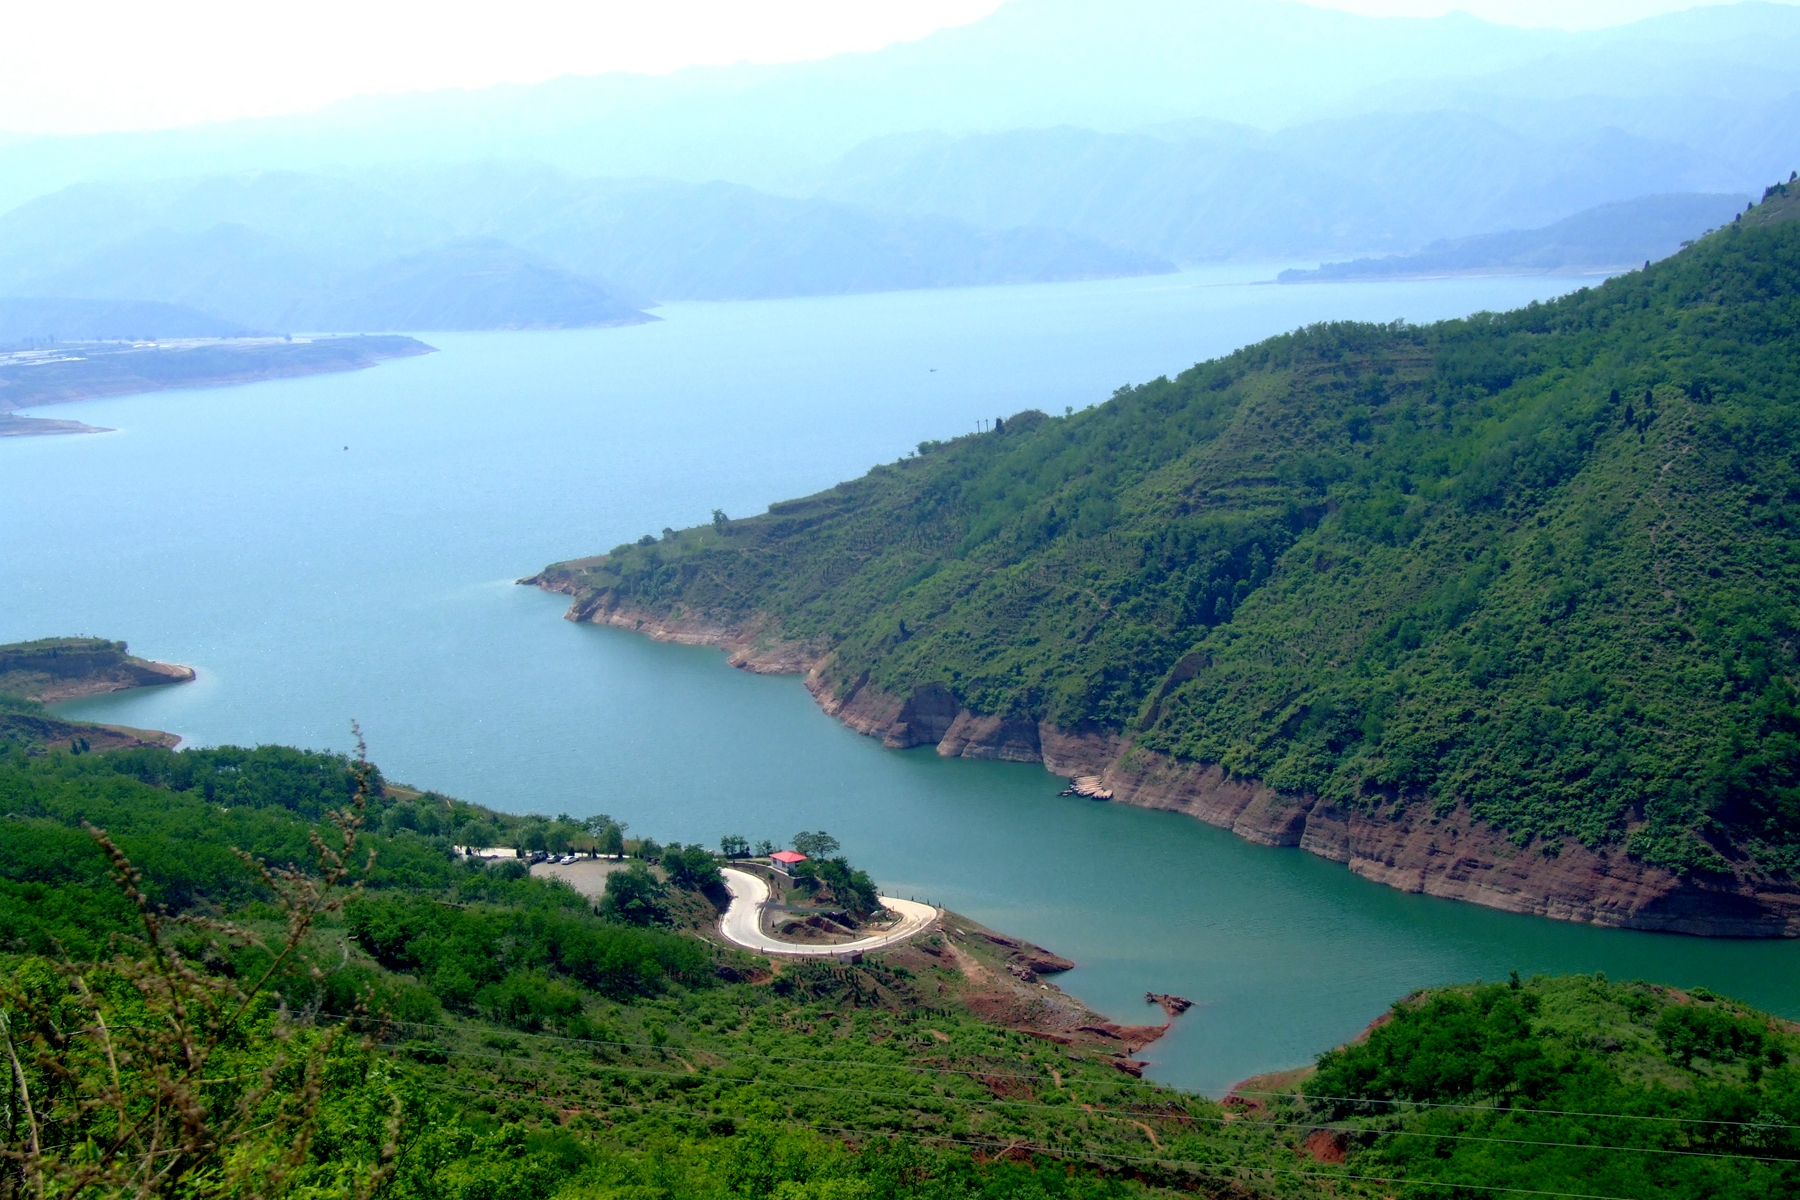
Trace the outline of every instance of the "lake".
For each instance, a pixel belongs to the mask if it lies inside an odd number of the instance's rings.
[[[1062,986],[1122,1022],[1159,1018],[1142,993],[1175,992],[1198,1002],[1149,1053],[1156,1079],[1214,1092],[1253,1072],[1295,1065],[1346,1039],[1411,988],[1520,971],[1592,971],[1711,988],[1799,1018],[1800,944],[1714,941],[1576,927],[1393,892],[1296,850],[1255,847],[1185,817],[1056,796],[1061,784],[1039,768],[888,751],[821,716],[797,680],[736,673],[718,653],[559,620],[566,601],[512,583],[548,563],[707,518],[714,506],[743,516],[1028,406],[1056,413],[1274,333],[1322,319],[1427,320],[1550,297],[1579,283],[1544,277],[1281,287],[1248,283],[1274,271],[1235,267],[1139,280],[665,307],[657,324],[610,330],[425,336],[442,352],[357,373],[58,406],[47,414],[120,429],[111,435],[0,441],[0,641],[69,633],[125,638],[139,654],[198,667],[198,683],[65,705],[71,716],[172,730],[199,744],[271,742],[347,749],[354,717],[388,776],[508,810],[611,814],[659,840],[786,839],[798,829],[826,828],[892,893],[933,900],[1077,960]]]

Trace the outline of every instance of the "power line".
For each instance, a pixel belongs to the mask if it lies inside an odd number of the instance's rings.
[[[1042,1074],[1031,1075],[984,1070],[929,1067],[915,1064],[871,1062],[864,1060],[773,1055],[758,1051],[756,1055],[771,1061],[924,1071],[1036,1082],[1046,1082]],[[582,1046],[603,1046],[634,1049],[669,1050],[671,1046],[648,1043],[601,1040],[523,1031],[510,1031],[508,1036],[521,1036]],[[364,1019],[388,1024],[458,1032],[469,1032],[464,1027],[373,1018]],[[1137,1081],[1107,1080],[1119,1087],[1150,1086]],[[733,1052],[713,1050],[702,1047],[688,1047],[705,1053],[725,1055]],[[346,1023],[357,1018],[344,1018],[339,1023]]]
[[[1638,1114],[1616,1114],[1506,1106],[1385,1099],[1368,1097],[1349,1097],[1317,1095],[1295,1092],[1270,1092],[1233,1089],[1231,1094],[1352,1103],[1361,1103],[1428,1108],[1462,1109],[1493,1112],[1568,1116],[1615,1120],[1635,1120],[1793,1130],[1800,1129],[1800,1125],[1777,1122],[1738,1121]]]
[[[1099,1167],[1101,1159],[1153,1165],[1162,1168],[1184,1168],[1183,1173],[1230,1182],[1243,1182],[1242,1177],[1207,1169],[1215,1164],[1153,1156],[1139,1156],[1087,1150],[1075,1155],[1062,1148],[1018,1141],[988,1141],[912,1132],[862,1130],[787,1119],[781,1125],[866,1138],[906,1139],[921,1143],[946,1143],[1012,1152],[1022,1150],[1038,1152],[1067,1161],[1085,1162]],[[1482,1184],[1360,1175],[1347,1173],[1260,1166],[1244,1164],[1245,1171],[1298,1177],[1437,1187],[1553,1198],[1560,1200],[1635,1200],[1592,1193],[1575,1193]],[[682,1115],[693,1110],[675,1108],[667,1102],[644,1101],[626,1105],[618,1104],[606,1105],[607,1110],[654,1108]],[[577,1099],[564,1092],[554,1095],[505,1093],[505,1098],[540,1101]],[[426,1084],[440,1089],[491,1094],[488,1090],[452,1084]]]
[[[1381,1104],[1400,1107],[1442,1108],[1535,1115],[1571,1116],[1610,1120],[1625,1120],[1731,1126],[1762,1129],[1800,1130],[1800,1125],[1777,1122],[1735,1121],[1625,1113],[1600,1113],[1527,1107],[1398,1100],[1370,1097],[1349,1097],[1233,1089],[1230,1094],[1312,1101]],[[1030,1075],[993,1071],[931,1067],[914,1064],[872,1062],[864,1060],[771,1055],[758,1051],[753,1056],[772,1061],[958,1074],[984,1078],[1009,1079],[1041,1083],[1047,1082],[1041,1074]],[[576,1045],[596,1045],[634,1049],[665,1050],[670,1048],[649,1043],[585,1039],[536,1032],[514,1031],[515,1035]],[[388,1024],[467,1033],[459,1026],[370,1018]],[[1139,1081],[1119,1079],[1106,1081],[1119,1088],[1159,1087]],[[690,1047],[705,1053],[728,1057],[735,1054],[743,1057],[745,1052],[714,1050],[703,1047]],[[1176,1095],[1192,1095],[1176,1091]]]
[[[1575,1143],[1469,1134],[1453,1134],[1401,1129],[1369,1129],[1361,1126],[1258,1120],[1254,1128],[1325,1130],[1336,1133],[1358,1133],[1387,1137],[1409,1137],[1429,1140],[1491,1143],[1527,1147],[1767,1162],[1794,1162],[1794,1158],[1681,1148],[1622,1146],[1599,1143]],[[783,1081],[781,1086],[788,1089],[939,1102],[943,1104],[1062,1111],[1068,1107],[999,1097],[988,1099]],[[1077,1111],[1119,1119],[1136,1120],[1141,1118],[1229,1126],[1235,1123],[1230,1117],[1208,1117],[1191,1114],[1083,1106]],[[604,1064],[593,1070],[687,1079],[693,1072],[665,1071],[647,1067]],[[447,1054],[504,1061],[506,1056],[475,1051],[449,1050]]]

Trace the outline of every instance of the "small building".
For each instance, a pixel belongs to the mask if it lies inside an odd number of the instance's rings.
[[[794,868],[798,863],[807,861],[807,856],[791,850],[780,850],[771,854],[770,858],[774,869],[785,874],[791,874]]]

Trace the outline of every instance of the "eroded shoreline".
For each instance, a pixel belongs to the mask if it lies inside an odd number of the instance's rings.
[[[1740,862],[1731,876],[1685,877],[1629,858],[1621,846],[1517,844],[1504,831],[1477,821],[1464,805],[1440,815],[1421,800],[1356,810],[1313,797],[1281,793],[1255,780],[1232,777],[1216,764],[1190,763],[1137,747],[1110,731],[1060,729],[1047,723],[972,714],[942,685],[926,685],[903,697],[832,676],[830,649],[782,641],[762,625],[637,611],[580,596],[571,576],[549,570],[518,582],[575,598],[564,618],[632,630],[662,641],[719,647],[734,667],[758,673],[799,674],[820,708],[851,728],[896,750],[932,744],[942,756],[1041,764],[1057,776],[1098,775],[1118,802],[1187,814],[1260,845],[1294,847],[1341,864],[1362,877],[1410,893],[1460,900],[1505,911],[1606,927],[1713,937],[1781,938],[1800,936],[1800,886]]]

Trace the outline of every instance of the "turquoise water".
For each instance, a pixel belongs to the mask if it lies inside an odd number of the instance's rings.
[[[511,583],[547,563],[706,518],[715,505],[737,516],[858,474],[922,439],[949,436],[1030,405],[1057,412],[1299,323],[1336,317],[1421,319],[1523,303],[1572,286],[1547,278],[1278,287],[1233,283],[1255,274],[1218,271],[1144,280],[733,304],[668,305],[659,324],[616,330],[430,336],[443,352],[359,373],[60,406],[49,414],[119,428],[113,435],[0,442],[0,641],[66,632],[124,637],[142,654],[199,668],[197,684],[66,705],[71,715],[173,730],[198,743],[274,741],[345,748],[356,717],[389,776],[512,810],[609,812],[662,839],[785,838],[799,828],[830,828],[890,891],[938,901],[1076,959],[1067,988],[1119,1020],[1151,1020],[1143,992],[1172,991],[1200,1002],[1151,1053],[1159,1079],[1214,1091],[1252,1073],[1297,1064],[1353,1034],[1397,996],[1426,984],[1536,970],[1593,970],[1710,987],[1799,1018],[1800,945],[1684,939],[1568,926],[1396,893],[1297,851],[1254,847],[1187,818],[1065,798],[1042,769],[887,751],[821,717],[796,680],[735,673],[717,653],[558,620],[565,601]]]

